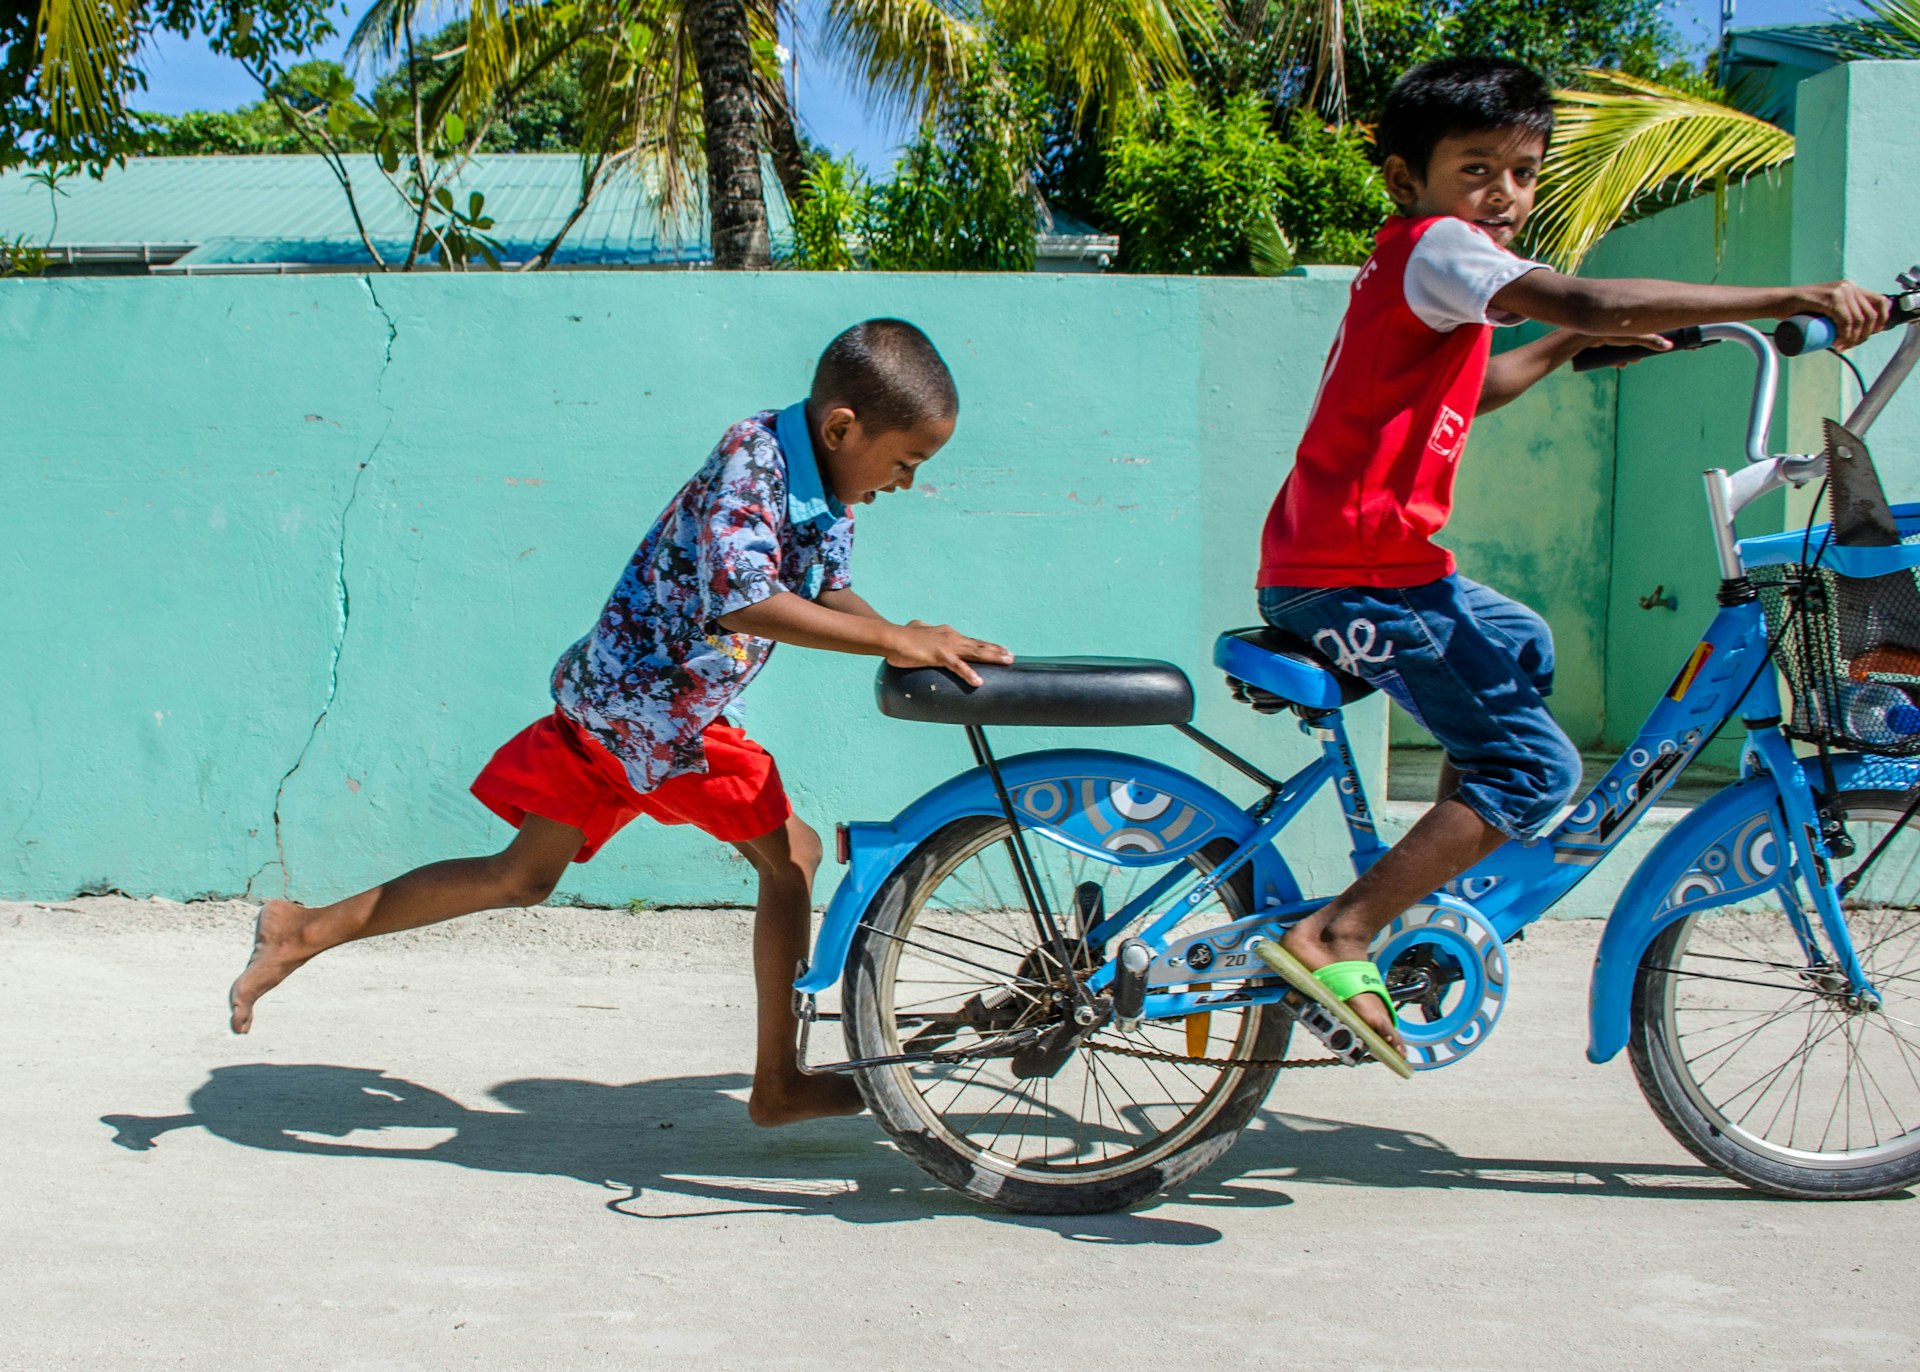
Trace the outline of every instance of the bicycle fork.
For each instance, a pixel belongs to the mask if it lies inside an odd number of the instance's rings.
[[[1747,745],[1777,786],[1792,856],[1792,868],[1800,873],[1834,966],[1846,978],[1848,998],[1862,1006],[1878,1007],[1882,1001],[1860,964],[1843,911],[1833,869],[1833,854],[1822,822],[1818,802],[1799,759],[1778,727],[1752,730]],[[1809,942],[1812,930],[1804,914],[1794,909],[1791,877],[1785,887],[1790,916],[1803,943]],[[1820,959],[1817,943],[1807,949],[1814,959]]]

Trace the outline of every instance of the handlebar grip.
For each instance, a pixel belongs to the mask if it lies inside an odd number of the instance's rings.
[[[1660,350],[1634,345],[1609,345],[1586,349],[1576,355],[1571,364],[1574,371],[1585,372],[1661,354]],[[1664,332],[1659,335],[1673,344],[1673,351],[1698,349],[1707,345],[1698,326],[1689,326]]]
[[[1793,316],[1781,322],[1774,330],[1773,339],[1777,352],[1784,357],[1794,357],[1832,347],[1837,338],[1837,330],[1832,321],[1824,316],[1807,314]]]
[[[1832,348],[1837,338],[1837,329],[1831,320],[1823,316],[1804,314],[1790,317],[1777,325],[1773,335],[1776,350],[1781,356],[1792,357]],[[1920,317],[1920,312],[1907,306],[1915,297],[1910,293],[1888,297],[1892,306],[1886,328],[1890,329],[1911,323]]]

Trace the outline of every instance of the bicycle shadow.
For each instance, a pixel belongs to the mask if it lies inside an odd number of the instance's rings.
[[[487,1093],[500,1108],[472,1109],[441,1093],[376,1069],[333,1065],[253,1063],[215,1068],[176,1116],[103,1115],[119,1147],[151,1151],[168,1132],[196,1126],[240,1147],[339,1159],[408,1159],[501,1174],[562,1176],[615,1193],[602,1203],[608,1212],[635,1220],[672,1220],[771,1212],[828,1215],[848,1223],[889,1223],[959,1215],[1050,1230],[1073,1242],[1202,1246],[1224,1237],[1209,1224],[1138,1211],[1075,1217],[1018,1216],[976,1205],[929,1178],[885,1144],[871,1118],[828,1120],[777,1131],[755,1130],[730,1092],[743,1092],[750,1080],[742,1074],[716,1074],[614,1084],[559,1078],[508,1080]],[[1465,1157],[1425,1134],[1266,1110],[1217,1167],[1154,1203],[1239,1209],[1291,1205],[1285,1183],[1705,1200],[1765,1200],[1700,1165]]]
[[[603,1202],[609,1212],[637,1220],[697,1219],[729,1214],[779,1212],[829,1215],[849,1223],[890,1223],[959,1214],[1048,1230],[1072,1241],[1103,1244],[1204,1245],[1223,1238],[1211,1225],[1137,1212],[1075,1217],[1023,1216],[985,1209],[928,1178],[884,1143],[870,1117],[827,1120],[775,1131],[757,1130],[746,1121],[743,1104],[724,1093],[745,1091],[750,1078],[737,1073],[612,1084],[543,1077],[503,1082],[488,1092],[498,1109],[472,1109],[441,1093],[375,1069],[333,1065],[256,1063],[215,1068],[187,1100],[187,1113],[159,1116],[108,1114],[100,1121],[116,1131],[112,1143],[137,1152],[155,1149],[165,1133],[196,1126],[243,1148],[341,1159],[409,1159],[495,1173],[561,1176],[618,1193]],[[1205,1193],[1241,1207],[1292,1204],[1272,1183],[1232,1180],[1204,1187]]]
[[[1646,1200],[1770,1202],[1784,1199],[1756,1192],[1697,1162],[1627,1163],[1574,1159],[1538,1159],[1467,1156],[1424,1134],[1270,1110],[1260,1112],[1260,1127],[1244,1133],[1231,1154],[1243,1179],[1394,1189],[1483,1190],[1542,1195],[1610,1196]]]

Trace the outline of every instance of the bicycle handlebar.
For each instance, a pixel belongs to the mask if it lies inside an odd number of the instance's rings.
[[[1660,334],[1674,345],[1671,350],[1662,350],[1630,345],[1607,345],[1586,349],[1573,359],[1572,371],[1585,372],[1659,355],[1664,351],[1686,351],[1695,350],[1718,340],[1701,338],[1701,328],[1697,326],[1666,331]],[[1833,322],[1824,316],[1805,314],[1789,317],[1776,327],[1772,336],[1775,350],[1782,357],[1794,357],[1832,347],[1838,334]],[[1892,306],[1888,329],[1920,320],[1920,298],[1912,294],[1888,296]]]
[[[1663,351],[1685,351],[1696,350],[1719,340],[1703,338],[1701,326],[1689,326],[1664,332],[1657,335],[1666,339],[1674,346],[1669,350],[1661,350],[1635,345],[1607,345],[1589,348],[1576,355],[1571,364],[1574,371],[1585,372],[1653,356],[1661,355]]]

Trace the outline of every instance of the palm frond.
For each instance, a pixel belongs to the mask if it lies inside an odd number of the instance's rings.
[[[964,85],[978,59],[983,32],[977,23],[937,0],[829,0],[821,32],[822,47],[834,53],[867,90],[871,105],[878,112],[897,117],[931,113]]]
[[[560,7],[506,0],[376,0],[355,27],[347,46],[348,61],[355,66],[389,66],[403,60],[410,27],[417,40],[424,27],[457,18],[465,19],[467,32],[462,64],[461,105],[472,113],[482,108],[489,93],[507,79],[516,59],[514,49],[521,25],[528,16],[544,11],[558,12]]]
[[[1214,0],[1001,0],[992,13],[996,25],[1015,36],[1031,36],[1044,42],[1053,67],[1078,105],[1099,109],[1111,123],[1152,99],[1154,92],[1187,77],[1187,63],[1182,34],[1204,34],[1219,22]]]
[[[1862,0],[1872,18],[1854,17],[1836,23],[1838,51],[1847,59],[1920,59],[1920,0]]]
[[[1559,92],[1556,125],[1536,210],[1533,241],[1538,252],[1573,271],[1598,240],[1625,216],[1658,194],[1691,194],[1710,183],[1723,198],[1727,183],[1780,164],[1793,156],[1794,138],[1782,129],[1718,101],[1619,72],[1587,71],[1581,77],[1587,88]]]
[[[40,88],[48,103],[54,132],[64,134],[75,131],[97,132],[106,128],[120,115],[127,60],[139,41],[139,5],[136,0],[41,0],[35,37],[40,47]]]
[[[1364,45],[1364,5],[1357,0],[1296,0],[1283,29],[1285,47],[1302,49],[1309,58],[1305,102],[1339,124],[1347,121],[1348,31]]]

